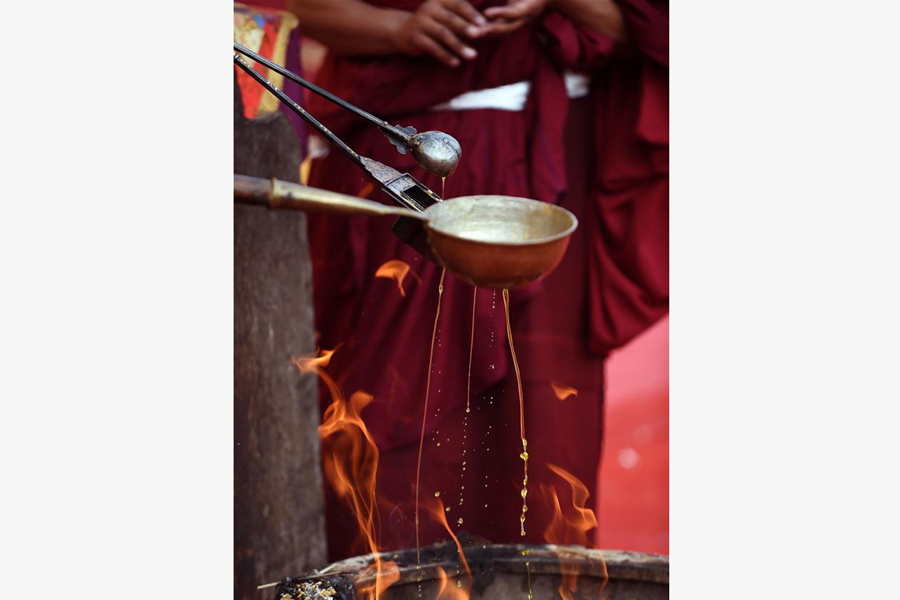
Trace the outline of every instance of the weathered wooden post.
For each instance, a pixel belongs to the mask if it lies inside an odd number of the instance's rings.
[[[311,274],[305,215],[300,212],[272,212],[258,207],[234,206],[234,455],[235,599],[270,598],[272,589],[258,593],[255,587],[326,564],[320,447],[317,430],[319,419],[316,378],[301,376],[289,357],[315,352]],[[296,134],[283,114],[274,112],[249,120],[244,117],[240,91],[235,83],[234,173],[299,182],[300,149]]]

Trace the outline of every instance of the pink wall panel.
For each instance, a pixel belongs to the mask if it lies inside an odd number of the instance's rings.
[[[668,554],[668,374],[669,323],[666,317],[625,347],[613,354],[607,364],[606,422],[604,448],[600,471],[597,545],[601,548]]]

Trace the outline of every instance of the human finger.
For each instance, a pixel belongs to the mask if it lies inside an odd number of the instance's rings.
[[[432,20],[425,23],[423,29],[431,38],[445,46],[460,56],[467,59],[474,59],[477,55],[476,51],[462,42],[451,29],[439,22]]]
[[[484,15],[490,19],[496,19],[501,18],[510,21],[525,18],[532,16],[538,12],[542,4],[528,0],[517,0],[504,6],[491,7],[485,10]]]
[[[487,26],[488,20],[466,0],[444,0],[443,7],[453,12],[473,25],[479,27]]]
[[[485,27],[477,26],[472,24],[456,13],[442,7],[441,12],[435,15],[435,19],[441,22],[445,25],[449,27],[458,34],[467,36],[471,38],[476,38],[484,34]]]
[[[523,18],[510,21],[503,20],[493,21],[487,27],[483,35],[487,36],[502,35],[513,31],[528,23],[529,19],[527,18]]]
[[[422,51],[432,56],[447,65],[454,67],[459,66],[461,60],[454,56],[441,45],[426,34],[421,32],[414,35],[411,41]]]

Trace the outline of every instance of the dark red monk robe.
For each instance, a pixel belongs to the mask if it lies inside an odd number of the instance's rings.
[[[606,37],[583,32],[554,12],[506,37],[478,42],[479,58],[454,70],[426,57],[327,58],[318,81],[325,88],[395,123],[450,133],[460,141],[464,153],[457,172],[447,181],[444,198],[481,193],[523,196],[560,204],[577,214],[581,224],[559,269],[542,282],[512,293],[511,320],[523,378],[529,459],[529,492],[525,539],[519,536],[522,473],[517,391],[507,345],[501,291],[478,289],[470,414],[465,412],[473,288],[446,274],[436,346],[423,461],[421,501],[435,502],[435,491],[451,510],[445,513],[453,526],[498,542],[541,542],[550,511],[539,490],[541,484],[555,485],[564,507],[569,500],[568,487],[545,466],[552,462],[573,473],[594,492],[601,448],[604,356],[642,331],[668,310],[668,135],[667,6],[628,0],[624,9],[633,43],[619,49]],[[414,547],[413,490],[431,337],[441,270],[398,241],[390,231],[392,220],[311,215],[309,220],[317,327],[323,349],[340,346],[329,368],[347,394],[364,389],[376,398],[363,414],[380,449],[379,492],[384,499],[379,517],[384,548]],[[420,169],[410,157],[398,154],[377,129],[313,96],[309,109],[361,154],[412,174],[440,193],[441,181]],[[465,92],[519,82],[533,82],[525,110],[430,111],[435,106]],[[328,156],[313,162],[310,185],[388,201],[342,153],[333,148]],[[327,516],[331,560],[365,551],[356,541],[356,521],[328,489]],[[589,73],[593,80],[590,96],[570,103],[562,78],[564,68]],[[384,261],[405,260],[422,281],[406,276],[404,298],[393,280],[373,277]],[[423,545],[447,537],[441,526],[423,512],[421,530]],[[575,387],[579,396],[559,401],[549,382]],[[380,0],[380,4],[413,10],[418,0]],[[482,9],[497,2],[472,2]]]

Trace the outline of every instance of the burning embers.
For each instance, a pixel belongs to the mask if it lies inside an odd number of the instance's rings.
[[[293,594],[287,593],[282,594],[280,600],[292,600],[295,596],[302,600],[331,600],[337,593],[334,587],[324,587],[321,582],[302,582],[296,585]]]

